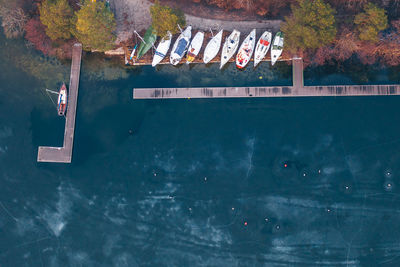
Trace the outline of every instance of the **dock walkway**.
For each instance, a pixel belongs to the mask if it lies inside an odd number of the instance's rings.
[[[78,94],[80,71],[81,63],[82,45],[78,43],[74,45],[72,53],[72,62],[71,67],[70,82],[68,90],[68,102],[65,126],[63,147],[46,147],[40,146],[38,150],[38,154],[37,161],[42,162],[71,163],[72,159],[73,144],[74,138],[74,133],[76,113]]]
[[[197,87],[191,88],[133,88],[133,99],[140,99],[189,98],[226,98],[249,97],[302,97],[325,96],[359,96],[396,95],[400,95],[400,84],[392,85],[341,85],[319,86],[304,86],[303,73],[303,62],[301,58],[292,58],[293,86],[287,86],[253,87],[211,87],[201,88]]]

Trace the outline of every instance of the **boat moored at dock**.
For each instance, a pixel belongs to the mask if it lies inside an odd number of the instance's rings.
[[[271,44],[272,34],[271,32],[267,31],[265,31],[261,36],[258,42],[257,43],[254,54],[254,67],[255,67],[259,64],[261,60],[263,60],[269,49]]]
[[[153,58],[152,65],[154,67],[164,59],[170,47],[171,42],[172,40],[172,36],[171,32],[168,31],[166,36],[160,41],[159,45],[158,45]]]
[[[156,32],[151,25],[146,31],[142,41],[137,51],[137,55],[136,60],[138,60],[151,49],[156,41],[157,37],[157,36]]]
[[[240,32],[235,29],[226,39],[223,46],[222,50],[221,55],[220,69],[229,61],[236,52],[239,46],[240,36]]]
[[[60,88],[59,92],[57,105],[58,115],[60,116],[64,116],[66,112],[67,106],[67,100],[68,96],[67,93],[67,89],[65,84],[64,82]]]
[[[284,34],[281,32],[276,33],[276,34],[272,43],[271,52],[271,64],[274,65],[282,53],[283,49],[284,41]]]
[[[191,33],[192,27],[188,26],[179,36],[175,42],[175,43],[172,49],[170,57],[170,63],[173,65],[177,65],[181,60],[185,54],[188,48],[190,41],[191,37]]]
[[[186,64],[189,64],[194,61],[195,58],[199,53],[201,49],[203,43],[204,37],[204,32],[197,32],[190,44],[187,54],[187,59]]]
[[[204,55],[203,60],[205,64],[209,63],[218,53],[220,49],[222,39],[223,31],[224,30],[220,30],[209,42],[206,47],[204,51]]]
[[[253,29],[243,42],[240,48],[236,58],[236,66],[240,69],[244,68],[248,63],[250,60],[252,56],[254,51],[256,34],[256,29]]]

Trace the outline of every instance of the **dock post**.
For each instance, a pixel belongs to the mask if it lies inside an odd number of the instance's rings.
[[[295,93],[300,90],[304,87],[303,74],[303,62],[302,58],[296,57],[295,56],[292,60],[292,64],[293,82],[293,87],[294,93]]]

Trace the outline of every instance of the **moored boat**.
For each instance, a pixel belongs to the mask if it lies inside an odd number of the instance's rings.
[[[170,62],[172,65],[176,65],[179,63],[186,52],[191,38],[191,31],[192,27],[188,26],[179,36],[175,42],[171,52],[170,58]]]
[[[59,90],[57,106],[58,114],[60,116],[64,116],[66,111],[67,105],[67,89],[65,83],[63,83]]]
[[[152,65],[154,67],[164,59],[170,47],[172,36],[171,32],[168,31],[166,36],[163,38],[162,39],[158,45],[153,58]]]
[[[263,60],[269,49],[271,44],[272,34],[271,32],[267,31],[265,31],[261,36],[258,41],[255,49],[254,56],[254,67],[256,67],[259,63],[262,59]]]
[[[226,64],[235,53],[237,50],[239,46],[240,36],[240,32],[236,30],[233,30],[231,34],[227,37],[225,41],[222,50],[221,55],[220,70]]]
[[[278,32],[275,36],[273,42],[272,41],[271,54],[271,64],[274,65],[282,53],[283,49],[284,41],[284,35],[282,32]]]
[[[247,65],[251,58],[254,51],[256,34],[256,29],[253,29],[250,33],[245,39],[239,49],[239,51],[236,57],[236,66],[240,69],[244,68]]]
[[[223,30],[221,30],[210,40],[205,49],[204,52],[203,60],[206,64],[210,62],[218,53],[219,52],[222,40]]]
[[[142,41],[137,51],[137,55],[136,60],[138,60],[145,54],[149,51],[149,50],[154,44],[157,38],[157,36],[156,32],[151,25],[146,31]]]
[[[187,59],[186,64],[189,64],[194,61],[195,58],[199,53],[201,49],[203,43],[204,37],[204,32],[197,32],[190,44],[187,54]]]

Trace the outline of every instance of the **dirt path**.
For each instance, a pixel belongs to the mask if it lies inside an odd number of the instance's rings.
[[[149,9],[152,4],[149,0],[110,0],[110,5],[115,15],[116,20],[117,24],[117,39],[116,43],[120,43],[127,40],[133,36],[135,30],[139,32],[149,27],[151,23],[151,18]]]
[[[139,32],[150,26],[151,20],[149,8],[152,4],[149,0],[110,0],[111,7],[114,12],[117,22],[117,43],[125,41],[132,37],[135,29]],[[249,32],[254,28],[259,29],[271,30],[275,32],[279,30],[281,20],[268,20],[246,21],[238,21],[236,20],[230,21],[218,19],[207,19],[185,14],[187,25],[191,25],[194,29],[207,30],[211,29],[216,30],[223,29],[227,31],[232,31],[233,29],[237,29],[245,34]]]
[[[281,20],[270,20],[248,21],[230,21],[222,20],[206,19],[197,17],[190,15],[185,15],[186,19],[187,25],[192,25],[193,29],[207,30],[211,29],[216,30],[223,29],[227,31],[231,31],[234,29],[236,29],[244,33],[244,34],[249,32],[253,29],[267,30],[271,30],[275,32],[279,30],[281,22]]]

